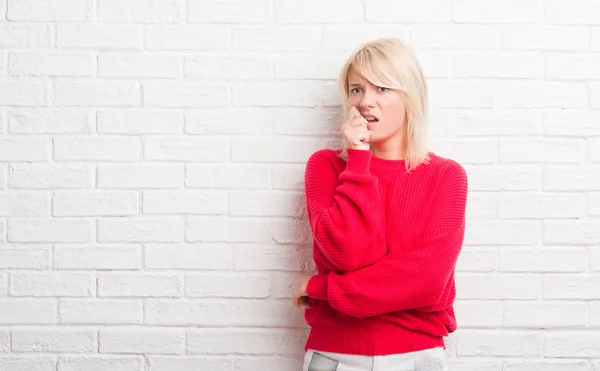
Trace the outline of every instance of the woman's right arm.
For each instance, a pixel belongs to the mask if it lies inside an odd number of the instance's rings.
[[[308,216],[316,246],[328,260],[335,271],[351,271],[372,264],[382,258],[387,252],[385,241],[385,218],[379,190],[378,179],[370,173],[371,152],[367,150],[348,149],[347,167],[338,175],[333,162],[335,154],[326,150],[318,151],[311,156],[307,164],[305,176],[305,187]]]

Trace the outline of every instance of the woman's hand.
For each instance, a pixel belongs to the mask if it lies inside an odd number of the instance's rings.
[[[310,308],[310,299],[307,294],[307,287],[308,283],[312,276],[303,276],[300,281],[292,297],[293,305],[298,308],[302,306]]]
[[[353,149],[366,150],[370,150],[369,140],[371,134],[367,127],[367,121],[360,113],[356,107],[352,106],[349,110],[346,118],[341,128],[344,137],[349,148]]]

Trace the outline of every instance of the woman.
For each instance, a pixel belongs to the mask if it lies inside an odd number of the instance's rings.
[[[365,44],[353,53],[341,71],[339,79],[340,90],[346,105],[346,118],[341,128],[345,145],[342,151],[319,150],[308,159],[305,176],[307,211],[314,238],[313,255],[319,275],[303,277],[292,297],[296,307],[306,306],[305,318],[311,329],[305,348],[304,370],[390,370],[442,370],[445,353],[444,337],[457,329],[453,306],[455,295],[454,269],[463,242],[468,178],[463,168],[455,161],[438,156],[427,149],[427,88],[418,59],[400,40],[382,39]]]

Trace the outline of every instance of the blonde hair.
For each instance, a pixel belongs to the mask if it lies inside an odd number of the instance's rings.
[[[429,160],[427,134],[428,124],[428,88],[419,62],[413,51],[399,39],[391,38],[382,38],[363,44],[350,56],[340,72],[338,80],[339,88],[343,103],[344,114],[346,114],[349,107],[345,104],[349,96],[348,75],[351,68],[374,85],[400,91],[403,93],[407,110],[404,136],[406,145],[406,166],[408,171],[413,170],[421,164]],[[347,144],[344,140],[341,158],[347,158]]]

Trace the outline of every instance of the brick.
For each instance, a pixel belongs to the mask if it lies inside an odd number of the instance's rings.
[[[58,371],[79,371],[83,370],[90,371],[103,371],[107,370],[116,371],[140,371],[144,369],[144,358],[141,356],[94,356],[86,355],[82,356],[74,355],[61,355],[58,360]]]
[[[281,119],[282,110],[278,110],[277,114],[266,114],[272,111],[263,109],[258,110],[250,108],[229,108],[225,109],[197,110],[186,112],[185,121],[186,121],[185,132],[193,134],[250,134],[254,135],[261,134],[272,134],[275,123]],[[288,114],[289,110],[284,110]],[[274,110],[278,109],[272,108]]]
[[[600,51],[600,27],[592,27],[591,34],[591,51]]]
[[[10,279],[10,294],[14,296],[51,296],[80,297],[91,296],[95,294],[95,281],[90,274],[80,273],[43,273],[12,273]]]
[[[502,272],[538,272],[542,273],[557,272],[585,272],[587,265],[587,252],[585,248],[581,247],[574,247],[546,246],[542,248],[510,247],[503,247],[499,249],[499,270]]]
[[[443,50],[424,50],[416,49],[417,56],[421,65],[422,70],[426,79],[443,78],[451,77],[453,64],[453,53]]]
[[[468,194],[466,215],[467,219],[480,220],[491,219],[489,220],[497,219],[498,215],[498,195],[493,193],[483,192],[472,192]]]
[[[307,219],[289,218],[284,219],[277,219],[273,221],[271,226],[272,230],[273,240],[278,243],[283,244],[307,244],[312,243],[313,239],[309,223]]]
[[[168,161],[211,162],[225,162],[229,157],[229,139],[221,137],[212,138],[207,137],[169,136],[163,137],[149,137],[145,138],[144,147],[144,159],[151,161]]]
[[[9,55],[8,70],[10,75],[23,76],[42,76],[65,77],[78,77],[93,76],[95,73],[95,61],[93,55],[89,54],[63,53],[58,54],[24,53],[12,53]]]
[[[90,188],[92,185],[93,175],[92,168],[87,165],[46,165],[20,164],[18,165],[10,165],[8,173],[8,187],[13,188],[40,189],[57,189]]]
[[[566,331],[562,332],[546,333],[544,337],[543,356],[546,357],[572,357],[573,353],[580,357],[598,357],[600,354],[600,344],[599,346],[600,334],[596,331],[592,332],[578,331]]]
[[[51,356],[36,356],[28,355],[23,357],[15,356],[0,356],[0,368],[4,371],[22,371],[26,370],[37,371],[56,371],[56,359]]]
[[[545,275],[543,278],[543,297],[546,299],[566,299],[589,300],[596,300],[600,299],[600,277],[585,275]]]
[[[270,279],[270,298],[278,298],[282,299],[289,298],[294,291],[298,284],[302,275],[300,272],[269,272],[268,278]]]
[[[600,57],[584,57],[548,56],[546,59],[546,78],[549,80],[589,80],[600,79]]]
[[[265,58],[243,57],[228,57],[204,55],[188,55],[185,59],[185,77],[196,78],[206,80],[267,80],[272,79],[273,74],[272,69],[272,62]]]
[[[176,217],[163,218],[151,217],[140,217],[138,218],[120,218],[102,219],[98,220],[98,241],[105,242],[178,242],[182,240],[184,236],[184,219]]]
[[[462,249],[457,262],[456,269],[457,272],[493,272],[498,270],[498,248],[485,248],[477,246],[471,248],[467,247]]]
[[[230,43],[230,32],[229,28],[219,25],[201,26],[162,25],[160,26],[145,26],[144,31],[145,38],[144,43],[147,50],[195,50],[199,51],[212,50],[225,50],[229,49]]]
[[[229,94],[227,88],[220,86],[211,86],[204,83],[198,83],[194,81],[189,81],[179,82],[146,82],[143,87],[144,107],[158,107],[183,108],[188,107],[192,108],[205,107],[215,107],[226,106],[229,101]]]
[[[50,47],[52,38],[51,33],[51,28],[46,25],[27,25],[19,24],[5,23],[0,25],[0,47],[5,48],[9,48],[13,47],[17,48],[26,47]]]
[[[143,213],[148,214],[205,214],[210,215],[227,214],[229,211],[229,194],[217,191],[176,191],[160,190],[158,191],[145,191],[143,194]]]
[[[279,81],[277,82],[252,82],[235,84],[232,88],[232,102],[234,106],[246,107],[250,106],[267,107],[283,106],[306,107],[313,107],[334,106],[338,100],[336,87],[333,82],[326,81]]]
[[[503,326],[508,327],[530,328],[537,329],[541,328],[572,327],[586,326],[587,322],[587,303],[536,302],[532,303],[528,302],[506,302],[504,305],[504,317]]]
[[[305,26],[287,25],[285,26],[241,26],[233,27],[232,32],[232,46],[234,50],[249,51],[312,51],[316,49],[320,49],[321,41],[321,32],[319,27],[315,26]]]
[[[590,107],[593,109],[600,109],[600,84],[595,84],[591,83],[589,88],[590,90]]]
[[[47,105],[46,84],[43,80],[7,78],[0,78],[0,105],[11,106],[34,106]],[[2,36],[0,32],[0,41]]]
[[[591,302],[590,305],[589,309],[590,317],[590,325],[592,326],[596,326],[600,325],[600,302]]]
[[[5,353],[9,353],[10,351],[10,332],[7,330],[0,330],[0,354]]]
[[[542,227],[541,223],[537,221],[520,220],[518,221],[470,221],[470,226],[466,231],[464,242],[468,245],[535,245],[541,243]]]
[[[12,333],[12,349],[16,352],[95,352],[97,348],[97,338],[96,331],[89,329],[63,328],[32,328],[30,329],[14,329]]]
[[[98,275],[98,296],[105,297],[178,297],[182,295],[183,291],[183,281],[179,276],[168,274],[149,274],[145,273],[137,274],[115,274],[103,273]]]
[[[452,20],[456,23],[483,23],[487,24],[494,23],[535,23],[541,19],[540,9],[536,0],[528,0],[524,1],[514,0],[489,0],[484,2],[475,0],[454,0],[453,5],[453,15]],[[519,11],[514,10],[518,7]]]
[[[495,140],[477,140],[461,141],[457,140],[449,141],[440,141],[438,140],[431,143],[431,149],[437,154],[443,157],[451,158],[462,164],[492,164],[497,163],[498,157],[498,142]]]
[[[591,162],[596,163],[600,163],[600,138],[591,138],[589,139],[588,140],[588,148],[590,148],[590,154]]]
[[[172,134],[183,133],[184,121],[184,116],[181,112],[166,110],[132,110],[129,109],[125,110],[99,110],[97,114],[97,129],[99,133],[114,134],[129,134],[133,135],[150,134]]]
[[[587,90],[585,85],[577,83],[514,83],[501,83],[498,87],[496,98],[497,106],[501,108],[520,108],[524,109],[545,108],[551,109],[552,108],[560,109],[571,108],[584,108],[587,103]]]
[[[474,330],[468,330],[458,335],[458,347],[457,352],[459,357],[466,356],[499,356],[522,357],[537,357],[541,356],[542,342],[542,335],[538,333],[527,332],[523,331],[494,331],[494,332]]]
[[[303,364],[303,359],[298,357],[290,358],[276,357],[272,356],[266,357],[246,356],[248,357],[240,357],[238,360],[240,371],[265,370],[293,370],[300,369]]]
[[[304,328],[297,329],[285,329],[278,333],[277,350],[277,354],[296,355],[303,356],[304,354],[303,348],[309,335],[310,329]]]
[[[137,354],[141,353],[160,354],[183,354],[185,351],[185,346],[186,336],[185,329],[172,329],[162,328],[158,329],[148,328],[120,328],[116,329],[108,328],[99,330],[99,349],[100,353],[128,354],[129,353]]]
[[[59,301],[58,313],[60,324],[80,324],[84,325],[91,324],[138,324],[142,322],[142,302],[131,300],[115,300],[63,299]]]
[[[122,216],[135,215],[139,213],[140,205],[139,196],[137,192],[109,192],[105,191],[81,192],[71,192],[55,192],[53,199],[53,210],[54,216]]]
[[[327,138],[288,138],[290,137],[255,138],[250,137],[246,138],[232,138],[231,151],[232,160],[238,162],[264,162],[287,163],[305,163],[312,153],[327,146]]]
[[[182,74],[183,64],[183,59],[179,56],[173,54],[141,53],[129,53],[125,54],[117,53],[111,53],[109,54],[100,54],[98,57],[98,76],[107,77],[114,77],[118,78],[122,77],[155,78],[177,78]]]
[[[600,192],[598,193],[593,193],[590,195],[589,202],[589,214],[593,216],[600,216]]]
[[[8,274],[4,273],[3,273],[1,274],[0,275],[0,296],[7,296],[8,292]]]
[[[579,221],[544,221],[544,242],[550,244],[600,244],[600,221],[594,220],[583,220]]]
[[[237,354],[272,354],[278,345],[278,339],[279,331],[268,329],[192,329],[187,331],[187,354],[214,354],[218,355]]]
[[[184,181],[184,165],[170,164],[147,164],[125,165],[100,164],[98,167],[98,188],[102,188],[113,189],[117,188],[121,189],[172,188],[179,188],[183,187]]]
[[[206,273],[202,274],[185,276],[186,295],[190,297],[220,297],[243,298],[267,298],[270,293],[270,279],[267,274],[247,273],[243,274],[215,273]]]
[[[452,19],[452,2],[446,1],[393,1],[387,0],[367,3],[365,9],[367,22],[382,23],[417,23],[421,24],[426,23],[449,23]]]
[[[13,217],[45,217],[49,216],[50,204],[48,195],[46,193],[32,192],[9,192],[5,193],[0,193],[0,216]]]
[[[590,34],[589,29],[582,27],[571,27],[533,25],[529,26],[511,26],[507,27],[502,30],[502,48],[511,50],[531,50],[554,51],[587,51],[590,43]]]
[[[454,305],[456,314],[457,321],[461,324],[461,327],[466,328],[475,327],[482,328],[499,328],[502,326],[503,306],[501,301],[477,301],[471,300],[467,301],[463,300],[457,300]]]
[[[544,191],[593,191],[597,190],[597,185],[600,180],[600,166],[573,166],[567,167],[549,166],[544,169]]]
[[[559,371],[563,370],[576,371],[587,371],[589,370],[587,361],[551,359],[552,360],[542,360],[540,361],[536,360],[518,361],[508,360],[504,362],[504,371]]]
[[[93,137],[64,138],[54,138],[54,158],[59,161],[98,161],[109,162],[113,161],[122,162],[134,162],[139,161],[141,154],[141,147],[139,139],[134,137],[122,137],[113,136],[109,137],[91,138]]]
[[[65,22],[74,21],[88,21],[92,20],[93,12],[93,0],[54,0],[41,2],[37,0],[8,0],[8,6],[7,19],[13,21],[50,21]]]
[[[505,110],[495,109],[439,109],[432,111],[433,122],[436,124],[430,129],[435,130],[440,130],[443,136],[450,135],[455,135],[463,137],[484,136],[504,137],[505,136],[529,136],[540,135],[542,132],[542,113],[525,109],[517,110],[509,109]]]
[[[288,0],[275,3],[275,21],[278,23],[288,24],[303,23],[357,23],[363,20],[363,3],[359,0],[333,0],[325,2],[314,0]],[[319,12],[314,10],[319,8]],[[367,10],[369,9],[367,4]]]
[[[279,58],[275,60],[275,77],[278,79],[308,79],[331,80],[336,80],[339,73],[339,69],[345,62],[347,55],[338,53],[325,53],[320,56],[316,56],[312,58],[291,56],[283,58]]]
[[[0,140],[0,161],[12,161],[33,162],[48,161],[49,144],[47,140],[41,138],[39,139],[6,139]]]
[[[45,324],[53,324],[57,322],[57,304],[55,299],[29,298],[0,298],[0,324],[5,325]]]
[[[417,45],[421,48],[460,49],[496,49],[500,47],[501,43],[501,33],[499,28],[489,25],[420,25],[413,28],[412,44]]]
[[[503,371],[503,361],[501,360],[487,359],[489,360],[476,359],[474,360],[466,358],[461,358],[459,359],[453,358],[448,361],[447,371],[478,371],[482,370],[491,371]]]
[[[430,81],[429,86],[430,98],[431,106],[435,108],[492,108],[494,99],[493,94],[493,87],[488,84],[484,84],[468,82],[438,81]]]
[[[34,249],[0,249],[0,269],[47,269],[51,267],[51,255],[52,251],[50,246],[40,246],[40,248]]]
[[[562,219],[583,217],[586,212],[586,201],[584,195],[580,194],[559,194],[555,193],[549,194],[527,193],[519,192],[521,193],[504,193],[500,194],[498,215],[500,219],[517,219],[521,218],[536,219],[548,219],[555,218]]]
[[[600,125],[596,124],[600,121],[600,112],[571,110],[565,110],[563,111],[559,111],[545,112],[543,117],[544,123],[544,136],[551,136],[576,137],[596,136],[600,136]]]
[[[92,132],[93,119],[87,111],[82,109],[42,108],[24,108],[22,109],[10,109],[8,112],[8,129],[10,133],[19,134],[81,134]]]
[[[463,78],[487,78],[528,79],[540,79],[543,75],[544,59],[540,56],[517,55],[511,54],[473,54],[459,54],[454,57],[453,70],[453,76]],[[518,14],[519,12],[512,12]]]
[[[243,23],[268,23],[272,21],[273,17],[273,3],[269,0],[238,0],[234,2],[219,0],[208,0],[199,2],[190,2],[188,5],[188,16],[187,20],[190,22],[215,23],[232,23],[236,24]]]
[[[566,25],[600,25],[600,7],[596,2],[583,0],[584,1],[573,1],[568,3],[558,2],[550,2],[544,4],[545,18],[545,23],[549,24]]]
[[[152,325],[159,325],[216,326],[220,327],[225,326],[233,327],[237,326],[252,327],[300,327],[305,323],[301,312],[289,304],[289,299],[278,300],[231,299],[226,301],[214,299],[186,300],[164,299],[160,300],[147,300],[145,307],[145,323]]]
[[[232,370],[236,368],[237,363],[236,359],[229,357],[173,357],[154,357],[150,356],[147,361],[149,369],[149,371],[170,371],[174,370],[183,371],[210,370]]]
[[[106,49],[140,49],[142,46],[142,31],[140,27],[136,25],[104,24],[78,24],[76,25],[60,24],[56,26],[56,45],[61,48],[83,48]]]
[[[293,190],[304,191],[304,165],[295,165],[272,165],[272,189]]]
[[[186,187],[195,188],[239,189],[263,189],[270,188],[271,182],[271,170],[268,165],[238,164],[208,165],[198,164],[190,164],[186,166]]]
[[[59,80],[54,83],[54,100],[56,105],[63,106],[139,106],[141,102],[141,91],[138,82],[131,81],[109,80],[96,81],[88,80]]]
[[[542,284],[541,277],[537,276],[513,274],[470,274],[462,273],[456,277],[456,282],[457,290],[460,294],[460,299],[470,299],[479,300],[490,299],[494,300],[499,299],[515,299],[523,300],[536,299],[540,298],[542,291]],[[520,290],[514,290],[515,284]]]
[[[263,243],[258,244],[235,244],[233,252],[234,269],[242,271],[246,270],[269,271],[300,271],[306,269],[302,263],[312,261],[312,250],[310,246],[283,246],[275,244]]]
[[[116,22],[139,23],[177,23],[183,19],[184,9],[184,1],[180,0],[156,0],[149,2],[140,2],[136,0],[122,0],[117,2],[110,0],[98,0],[98,17],[100,22]]]
[[[266,220],[261,220],[241,218],[209,217],[189,217],[187,222],[186,231],[186,242],[268,242],[272,241],[271,224]]]
[[[300,193],[276,192],[251,192],[246,191],[242,192],[229,193],[230,205],[230,215],[237,216],[284,216],[301,217],[305,216],[306,202],[304,195]]]
[[[54,245],[54,268],[62,270],[77,269],[104,270],[135,270],[140,269],[140,247],[136,245],[70,245]]]
[[[145,269],[180,269],[203,270],[230,270],[233,266],[232,248],[228,245],[212,244],[146,244],[144,249],[145,265]]]
[[[64,219],[31,219],[27,220],[8,220],[8,242],[60,242],[64,243],[73,242],[88,242],[91,238],[93,229],[93,225],[92,221],[86,220]]]
[[[322,45],[324,50],[349,51],[354,50],[359,47],[362,43],[382,37],[388,37],[392,35],[401,39],[409,40],[413,29],[403,25],[383,26],[374,24],[366,25],[357,24],[349,25],[330,25],[324,24],[322,34]]]

